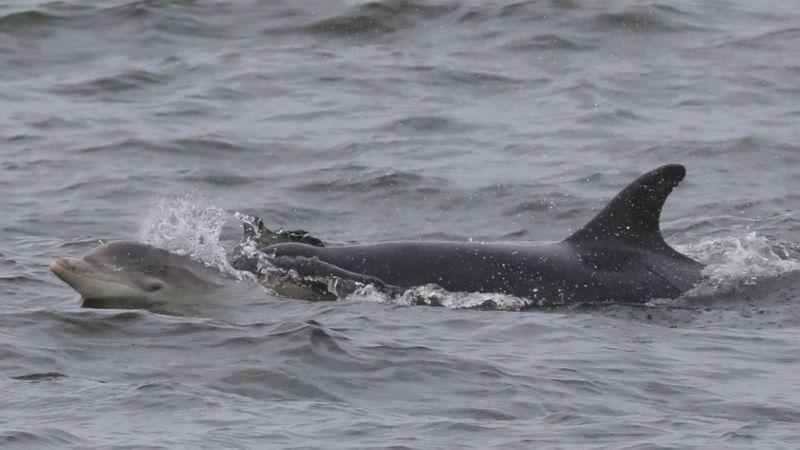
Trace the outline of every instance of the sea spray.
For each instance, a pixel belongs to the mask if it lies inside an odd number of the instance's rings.
[[[146,211],[139,235],[139,240],[149,244],[178,254],[185,255],[202,262],[225,273],[240,276],[239,272],[232,268],[227,260],[225,249],[220,241],[222,230],[228,219],[227,212],[212,203],[204,194],[195,191],[178,195],[164,197]]]
[[[752,232],[744,236],[735,236],[707,239],[696,244],[675,247],[680,251],[706,265],[703,273],[706,279],[686,294],[687,296],[700,295],[707,295],[734,289],[739,286],[756,284],[760,279],[775,277],[786,273],[800,270],[800,262],[788,244]]]

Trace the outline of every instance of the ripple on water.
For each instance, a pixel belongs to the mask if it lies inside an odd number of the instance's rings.
[[[41,381],[53,381],[62,378],[67,377],[67,375],[59,372],[46,372],[42,373],[35,373],[16,376],[10,377],[13,379],[23,381],[30,381],[34,382]]]
[[[424,193],[434,193],[442,186],[447,184],[446,180],[429,176],[424,176],[414,172],[410,172],[394,170],[387,172],[364,172],[355,177],[338,177],[332,180],[307,182],[300,185],[298,189],[305,192],[346,193],[372,193],[385,195],[386,191],[395,191],[400,190]]]
[[[594,49],[589,45],[579,44],[574,41],[555,34],[538,34],[529,38],[515,39],[503,45],[503,48],[511,51],[520,52],[553,51],[586,51]]]
[[[468,130],[475,129],[475,126],[442,116],[432,115],[434,116],[412,116],[393,121],[383,126],[381,130],[405,134],[428,133],[451,133],[462,132]]]
[[[441,3],[433,4],[403,0],[391,0],[380,2],[372,2],[356,6],[340,14],[307,25],[304,29],[308,33],[324,35],[330,37],[366,38],[384,35],[419,25],[425,21],[438,18],[459,8],[457,3]]]
[[[169,82],[169,77],[150,71],[139,69],[132,69],[113,75],[109,75],[84,81],[69,83],[63,83],[56,86],[53,90],[54,93],[79,97],[89,97],[109,93],[119,93],[129,91],[142,90],[154,86],[165,84]]]
[[[7,14],[0,17],[0,33],[7,35],[31,38],[42,38],[48,36],[52,33],[56,32],[66,19],[58,15],[37,10],[26,10]]]
[[[712,48],[738,50],[744,48],[754,50],[767,50],[774,51],[776,46],[785,46],[794,48],[800,40],[800,27],[793,27],[776,31],[771,31],[760,33],[754,36],[749,36],[745,37],[739,36],[732,38],[705,48]]]
[[[208,157],[214,157],[225,156],[231,153],[245,153],[254,150],[222,139],[210,138],[187,138],[168,141],[154,141],[136,138],[130,138],[115,142],[81,148],[79,152],[84,154],[111,153],[138,150],[150,152],[162,155],[186,155]]]
[[[210,186],[227,188],[246,185],[254,182],[253,177],[240,176],[222,171],[210,169],[201,169],[195,170],[192,174],[182,177],[183,180],[192,183],[202,183]]]
[[[703,28],[688,21],[691,16],[685,14],[681,11],[670,6],[655,5],[648,7],[634,7],[618,12],[605,12],[594,15],[590,22],[599,31],[623,31],[639,33],[673,33],[691,31],[703,31]]]
[[[90,443],[76,435],[59,428],[46,427],[42,426],[35,429],[35,431],[6,429],[0,431],[0,442],[15,448],[19,446],[27,448],[73,448],[87,445]]]

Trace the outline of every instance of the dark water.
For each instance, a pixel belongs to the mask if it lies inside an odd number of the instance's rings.
[[[799,242],[800,13],[795,2],[538,1],[534,2],[174,1],[10,1],[0,5],[0,409],[0,447],[11,448],[781,448],[800,447],[800,295]],[[368,295],[325,304],[286,301],[244,282],[226,301],[231,306],[196,317],[163,316],[149,312],[81,309],[77,295],[47,271],[55,257],[81,255],[102,239],[140,239],[194,254],[215,265],[239,235],[235,212],[258,213],[272,226],[303,228],[334,242],[370,242],[393,239],[558,240],[582,224],[625,184],[645,171],[669,162],[685,163],[690,174],[666,204],[662,224],[669,242],[708,265],[709,280],[684,298],[637,307],[618,305],[518,311],[509,299],[503,312],[463,309],[476,299],[452,294],[443,309],[388,304]]]

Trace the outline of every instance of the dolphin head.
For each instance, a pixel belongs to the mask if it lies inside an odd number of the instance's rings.
[[[214,280],[220,278],[221,274],[186,256],[178,255],[143,243],[128,241],[117,241],[95,247],[82,258],[59,258],[50,265],[51,271],[81,295],[84,307],[132,309],[169,309],[170,305],[207,292],[215,285]]]

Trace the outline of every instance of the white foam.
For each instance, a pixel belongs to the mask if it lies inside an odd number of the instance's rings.
[[[515,311],[525,309],[533,303],[531,300],[504,294],[477,293],[465,292],[450,292],[437,285],[432,284],[413,287],[404,291],[399,297],[393,297],[381,291],[373,285],[357,283],[358,288],[344,296],[343,300],[381,303],[394,305],[409,306],[421,305],[438,306],[453,309],[467,309],[486,308],[496,310],[508,310]],[[329,285],[329,291],[342,298],[337,289],[332,289]]]
[[[451,292],[433,284],[410,288],[396,301],[401,304],[419,304],[420,299],[427,304],[437,304],[447,308],[456,309],[463,309],[486,308],[500,310],[507,310],[518,311],[530,306],[534,303],[529,299],[498,293]]]
[[[684,246],[675,246],[678,250],[706,265],[703,273],[706,278],[702,283],[690,291],[685,295],[707,295],[741,286],[754,284],[760,279],[778,276],[786,273],[800,270],[800,261],[794,257],[786,244],[752,232],[743,237],[730,237],[706,239],[697,244]]]
[[[345,300],[352,301],[371,302],[378,303],[391,304],[395,303],[391,296],[382,292],[374,285],[355,282],[353,285],[356,289],[342,297],[342,291],[338,285],[341,284],[348,284],[337,277],[333,277],[328,283],[328,291]]]

